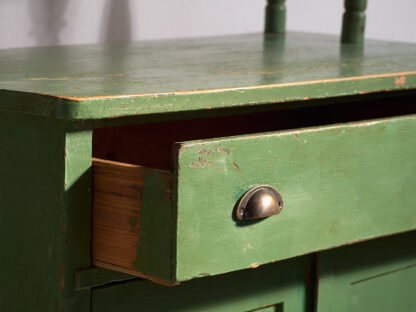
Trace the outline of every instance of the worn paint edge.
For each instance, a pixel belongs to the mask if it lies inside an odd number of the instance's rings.
[[[169,113],[189,111],[198,111],[210,109],[225,109],[233,107],[250,106],[269,104],[277,105],[281,103],[346,96],[416,89],[416,71],[372,75],[300,82],[230,88],[226,89],[214,89],[148,94],[126,95],[83,98],[69,97],[63,97],[34,93],[4,90],[0,90],[2,97],[0,110],[12,111],[68,120],[82,120],[101,119]],[[318,88],[311,89],[311,86],[321,86],[326,89]]]
[[[101,99],[109,99],[139,97],[153,97],[171,95],[203,94],[212,93],[218,93],[230,91],[242,91],[256,89],[281,88],[291,86],[310,85],[350,81],[358,81],[362,80],[383,78],[396,77],[400,79],[402,77],[406,77],[410,75],[416,75],[416,71],[410,71],[408,72],[401,72],[381,74],[376,74],[361,76],[357,76],[341,78],[327,79],[308,81],[293,82],[273,84],[260,85],[241,87],[220,88],[210,89],[186,90],[167,92],[144,93],[140,94],[113,95],[101,96],[88,96],[82,97],[60,96],[52,96],[55,97],[80,102],[88,100]],[[397,85],[405,84],[405,80],[402,84],[399,79]]]

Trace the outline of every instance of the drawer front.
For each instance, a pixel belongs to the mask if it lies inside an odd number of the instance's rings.
[[[176,168],[173,173],[154,171],[135,165],[137,176],[131,175],[128,185],[115,188],[110,185],[124,184],[123,174],[119,174],[107,181],[111,188],[103,191],[101,175],[95,169],[94,182],[99,190],[95,189],[93,247],[98,244],[100,252],[93,255],[95,264],[151,278],[156,277],[158,282],[171,283],[248,268],[254,268],[262,264],[376,237],[409,230],[416,228],[416,116],[411,116],[304,129],[179,143],[175,145],[176,157]],[[276,189],[283,198],[283,209],[279,214],[263,219],[239,221],[234,217],[237,203],[247,191],[258,185],[267,185]],[[130,241],[130,257],[117,263],[110,258],[119,257],[119,244]],[[112,248],[108,249],[102,236],[96,235],[96,228],[116,238],[111,240]],[[115,223],[125,227],[108,231]],[[105,193],[106,197],[97,200],[97,195]],[[127,204],[120,204],[119,199],[127,200]],[[110,257],[102,257],[106,252]]]
[[[178,146],[178,212],[176,246],[176,272],[178,280],[185,280],[204,275],[213,275],[238,269],[253,267],[265,263],[378,236],[416,228],[416,116],[381,120],[265,134],[184,143]],[[271,185],[280,192],[285,204],[281,213],[256,222],[235,222],[232,216],[233,208],[243,194],[254,185]]]
[[[181,311],[250,312],[254,311],[263,312],[295,312],[306,311],[306,306],[309,299],[309,286],[307,277],[308,271],[308,257],[301,257],[279,263],[266,265],[256,270],[247,270],[219,276],[195,280],[173,287],[162,286],[145,280],[139,280],[121,283],[116,285],[93,289],[92,294],[92,311],[102,312],[107,311],[125,312],[130,311]]]

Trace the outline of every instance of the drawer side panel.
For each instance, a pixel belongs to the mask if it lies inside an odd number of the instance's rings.
[[[171,221],[172,209],[170,192],[171,176],[169,172],[104,160],[94,159],[93,164],[94,189],[93,196],[93,242],[92,246],[93,262],[97,266],[115,270],[151,279],[163,284],[170,284],[172,280],[172,244]]]

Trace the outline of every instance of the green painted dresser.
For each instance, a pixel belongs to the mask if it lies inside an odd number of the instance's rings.
[[[416,311],[416,45],[363,39],[366,1],[346,0],[341,40],[337,36],[285,32],[285,1],[270,0],[266,9],[266,33],[148,42],[0,50],[0,241],[1,311],[261,311],[321,311]]]

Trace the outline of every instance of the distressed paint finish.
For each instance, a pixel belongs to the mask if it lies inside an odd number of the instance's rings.
[[[371,311],[383,312],[398,311],[416,311],[416,299],[415,295],[416,283],[416,231],[408,233],[335,249],[323,252],[319,255],[318,312],[338,312]]]
[[[178,281],[241,269],[362,240],[416,228],[415,194],[416,176],[416,132],[416,117],[412,115],[405,117],[272,133],[187,142],[178,145],[177,199],[178,212],[176,246],[176,277]],[[234,207],[240,197],[253,186],[265,184],[276,188],[283,197],[284,209],[280,214],[258,222],[235,222],[232,217]]]
[[[196,39],[144,42],[116,45],[96,45],[0,50],[0,95],[2,99],[0,109],[65,119],[97,119],[121,116],[131,116],[228,108],[269,104],[278,107],[281,103],[299,100],[318,99],[385,91],[412,89],[416,88],[416,45],[368,40],[364,50],[354,45],[341,45],[337,36],[295,33],[288,33],[282,41],[279,36],[267,36],[256,34]]]
[[[165,228],[157,234],[160,215],[149,209],[146,218],[150,221],[143,224],[153,255],[142,263],[157,271],[161,263],[169,265],[159,271],[171,281],[184,280],[246,268],[257,268],[188,282],[169,288],[138,280],[104,287],[97,286],[130,278],[120,274],[91,268],[91,128],[95,125],[143,122],[142,116],[157,116],[162,119],[196,117],[208,111],[235,113],[246,107],[254,111],[262,104],[275,108],[306,105],[316,100],[373,93],[381,97],[392,91],[416,90],[416,45],[368,40],[365,46],[350,44],[340,45],[336,36],[290,33],[286,37],[258,34],[212,38],[135,43],[120,45],[99,45],[0,50],[0,185],[0,250],[0,274],[5,281],[0,296],[0,310],[67,311],[114,310],[113,302],[120,305],[120,311],[169,307],[173,310],[254,310],[284,303],[284,311],[298,311],[305,308],[305,287],[311,287],[310,274],[301,275],[307,258],[297,258],[258,268],[261,264],[364,239],[414,229],[416,224],[414,206],[415,164],[411,161],[416,158],[415,117],[395,118],[391,120],[284,132],[186,143],[179,145],[176,187],[172,195],[179,214],[164,215]],[[413,303],[414,273],[412,249],[395,240],[389,256],[381,252],[377,258],[387,257],[381,268],[376,262],[350,256],[357,268],[362,262],[365,278],[351,279],[348,265],[339,261],[347,279],[327,284],[333,271],[325,263],[325,253],[321,259],[322,272],[328,269],[328,279],[321,278],[320,299],[328,288],[345,289],[345,283],[354,282],[353,305],[359,308],[374,296],[373,285],[383,293],[395,292],[388,286],[398,282],[407,288],[395,294],[401,301],[396,305],[405,311]],[[232,208],[240,196],[251,186],[260,183],[273,185],[281,192],[285,201],[285,208],[279,216],[246,225],[232,221]],[[392,244],[389,238],[370,250],[375,253]],[[158,203],[156,193],[146,192],[146,204]],[[148,188],[164,187],[159,180],[149,177]],[[162,258],[152,263],[159,246]],[[414,242],[414,234],[405,235],[407,241]]]
[[[210,277],[189,282],[173,287],[162,286],[143,280],[121,283],[117,285],[93,289],[92,294],[93,300],[92,311],[96,312],[115,311],[121,312],[134,311],[194,311],[237,312],[254,310],[266,306],[283,304],[283,312],[299,312],[306,311],[306,300],[309,283],[307,278],[308,270],[308,257],[301,257],[293,260],[265,266],[256,270],[247,270],[215,277]]]

